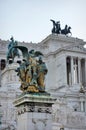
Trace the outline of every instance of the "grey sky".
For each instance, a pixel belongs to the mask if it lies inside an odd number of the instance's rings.
[[[51,18],[55,20],[56,21],[60,21],[61,27],[62,28],[64,28],[65,24],[66,24],[72,27],[72,31],[71,29],[72,35],[73,37],[77,37],[86,41],[86,0],[0,0],[0,38],[4,40],[8,40],[12,35],[18,41],[22,41],[31,42],[29,41],[35,42],[39,42],[42,40],[51,33],[52,26],[52,22],[50,20]]]

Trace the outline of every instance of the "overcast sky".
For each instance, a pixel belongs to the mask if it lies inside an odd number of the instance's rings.
[[[77,37],[86,41],[86,0],[0,0],[0,39],[5,40],[11,39],[9,38],[12,36],[14,36],[15,40],[20,41],[31,42],[39,42],[42,40],[51,33],[52,25],[52,21],[51,23],[50,19],[54,19],[56,21],[60,21],[61,26],[62,30],[66,24],[72,27],[71,31],[73,37]]]

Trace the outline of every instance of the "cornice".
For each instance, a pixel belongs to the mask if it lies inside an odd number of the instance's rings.
[[[51,34],[44,39],[44,40],[37,44],[35,43],[29,42],[31,43],[23,42],[19,42],[17,43],[21,46],[26,46],[28,49],[35,48],[39,47],[41,50],[41,47],[47,47],[47,45],[50,46],[48,44],[52,42],[52,46],[53,44],[54,39],[57,45],[59,42],[59,45],[61,41],[62,42],[66,45],[66,47],[62,47],[57,50],[53,52],[48,52],[50,53],[46,54],[46,56],[56,54],[62,51],[70,51],[75,52],[86,53],[86,51],[83,47],[82,49],[82,44],[83,46],[86,42],[82,41],[84,40],[78,39],[79,38],[69,37],[64,35],[58,34],[60,35],[55,34]],[[5,51],[7,44],[9,43],[9,39],[8,41],[1,40],[0,38],[0,41],[2,49],[0,49],[1,52],[4,48]],[[75,48],[77,49],[74,49]]]
[[[40,44],[44,44],[50,40],[55,40],[67,43],[71,43],[80,44],[81,43],[82,45],[84,41],[81,39],[68,36],[67,36],[60,34],[49,34],[51,35],[47,36],[44,40],[39,43]]]
[[[59,49],[53,52],[51,52],[45,55],[45,57],[48,57],[50,55],[54,55],[59,53],[63,51],[70,52],[74,52],[86,54],[86,49],[81,45],[70,45],[68,46],[59,48]]]
[[[23,41],[23,42],[18,41],[18,44],[22,46],[28,46],[29,47],[30,46],[35,47],[40,46],[44,45],[43,46],[49,42],[47,41],[52,41],[53,40],[63,42],[66,44],[68,43],[73,44],[83,44],[83,46],[86,42],[85,42],[81,39],[68,36],[67,36],[60,34],[51,34],[49,35],[45,38],[45,39],[38,43],[26,42]],[[8,41],[2,40],[0,39],[0,44],[6,44],[6,45],[11,41],[7,40]],[[52,44],[53,44],[53,43],[52,42]]]

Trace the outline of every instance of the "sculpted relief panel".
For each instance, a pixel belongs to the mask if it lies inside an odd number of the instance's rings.
[[[75,114],[77,113],[73,113],[72,115],[68,114],[67,117],[67,124],[74,126],[81,126],[85,125],[85,117],[79,114],[80,113]]]
[[[56,113],[53,113],[53,122],[62,123],[64,122],[65,124],[66,118],[66,114],[62,111],[58,109],[54,112]]]

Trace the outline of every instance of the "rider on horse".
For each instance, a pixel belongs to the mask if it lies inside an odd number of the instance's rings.
[[[10,38],[11,41],[8,46],[7,61],[10,59],[8,58],[12,58],[13,61],[14,59],[14,57],[17,56],[19,57],[19,53],[17,48],[15,48],[17,45],[17,41],[14,41],[13,37]]]

